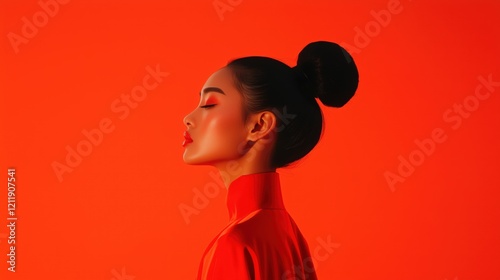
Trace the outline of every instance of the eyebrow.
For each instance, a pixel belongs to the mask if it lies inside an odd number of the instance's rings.
[[[217,92],[222,94],[225,95],[225,94],[222,90],[222,89],[215,87],[208,87],[204,89],[203,90],[203,94],[205,94],[209,92]],[[201,97],[201,92],[200,95]]]

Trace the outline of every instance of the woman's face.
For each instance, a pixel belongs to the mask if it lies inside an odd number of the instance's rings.
[[[201,91],[199,104],[195,109],[184,118],[184,123],[187,127],[187,131],[192,139],[192,143],[186,142],[183,158],[185,163],[190,164],[216,165],[227,161],[236,159],[242,156],[242,147],[246,142],[246,131],[243,119],[243,109],[242,96],[234,86],[231,70],[226,67],[217,71],[210,76],[204,85]]]

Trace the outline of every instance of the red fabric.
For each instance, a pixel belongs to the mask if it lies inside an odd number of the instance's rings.
[[[296,224],[284,207],[282,196],[279,175],[276,171],[243,175],[234,180],[229,186],[226,200],[229,213],[229,223],[213,240],[206,249],[200,264],[197,280],[294,280],[303,279],[313,280],[317,279],[313,263],[307,243]]]

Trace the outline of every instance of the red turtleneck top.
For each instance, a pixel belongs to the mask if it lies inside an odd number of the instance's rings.
[[[229,186],[226,200],[229,213],[229,223],[213,240],[205,250],[198,271],[198,280],[293,280],[303,279],[313,280],[317,279],[313,263],[307,243],[296,224],[285,208],[283,202],[278,172],[267,172],[243,175],[234,180]]]

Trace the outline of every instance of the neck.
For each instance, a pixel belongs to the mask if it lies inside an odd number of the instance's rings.
[[[272,167],[261,164],[244,164],[238,160],[232,160],[216,166],[219,171],[221,177],[227,189],[228,189],[232,182],[239,177],[243,175],[259,173],[270,172],[276,172],[276,168],[272,168]]]
[[[240,157],[234,160],[223,161],[213,165],[218,169],[221,177],[227,189],[234,180],[243,175],[268,172],[276,172],[276,168],[271,166],[271,147],[263,146],[257,142],[252,148]]]
[[[255,173],[241,176],[233,181],[228,190],[226,201],[229,213],[230,220],[237,220],[245,217],[256,210],[265,209],[285,209],[283,202],[281,191],[279,176],[278,172],[265,172],[263,173]]]

